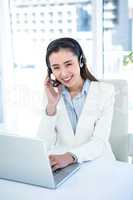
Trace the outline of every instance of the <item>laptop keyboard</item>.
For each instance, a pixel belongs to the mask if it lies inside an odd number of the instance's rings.
[[[56,174],[60,173],[61,170],[64,170],[60,168],[58,169],[57,169],[54,171],[53,172],[54,177]]]
[[[53,173],[54,179],[56,184],[57,184],[65,178],[69,176],[71,173],[72,175],[73,170],[74,172],[76,168],[77,170],[77,167],[80,165],[76,163],[75,164],[69,165],[67,167],[55,170]]]

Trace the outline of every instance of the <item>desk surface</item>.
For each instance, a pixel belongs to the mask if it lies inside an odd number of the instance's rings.
[[[109,161],[100,159],[95,161],[82,164],[80,170],[71,177],[56,190],[51,190],[26,184],[9,181],[4,180],[0,179],[0,200],[133,200],[133,165],[129,165],[129,164],[116,161]]]

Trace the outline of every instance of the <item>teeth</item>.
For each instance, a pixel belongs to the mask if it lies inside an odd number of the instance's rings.
[[[70,79],[70,78],[66,79],[63,79],[66,81]]]
[[[67,81],[71,79],[71,77],[64,79],[64,81]]]

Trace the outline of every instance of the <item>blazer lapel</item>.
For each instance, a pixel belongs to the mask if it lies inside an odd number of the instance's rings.
[[[71,138],[70,139],[73,144],[74,140],[80,140],[80,138],[82,138],[83,133],[83,129],[86,127],[88,127],[88,118],[90,118],[89,121],[92,119],[96,118],[97,100],[97,94],[96,85],[98,85],[94,82],[91,82],[90,85],[88,94],[80,116],[79,119],[78,123],[77,124],[76,131],[74,134],[69,118],[64,102],[63,98],[61,97],[59,104],[59,107],[58,107],[60,114],[58,122],[60,127],[62,127],[63,131],[64,138],[65,137]],[[88,116],[89,114],[90,116],[90,117]],[[95,115],[94,117],[92,116]]]
[[[89,90],[86,98],[85,103],[82,110],[81,114],[79,118],[78,124],[77,124],[75,136],[77,136],[82,135],[83,127],[87,126],[86,125],[86,120],[87,122],[89,118],[95,119],[93,118],[96,117],[97,113],[98,112],[96,112],[98,104],[97,103],[97,94],[96,85],[97,85],[96,83],[92,81],[90,84]]]

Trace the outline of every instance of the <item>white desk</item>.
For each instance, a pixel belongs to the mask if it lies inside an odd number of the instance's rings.
[[[9,181],[4,180],[0,179],[0,200],[133,200],[133,165],[128,165],[130,164],[114,161],[107,161],[101,159],[88,163],[86,163],[81,166],[81,169],[56,190],[51,190],[43,188],[25,184]]]

